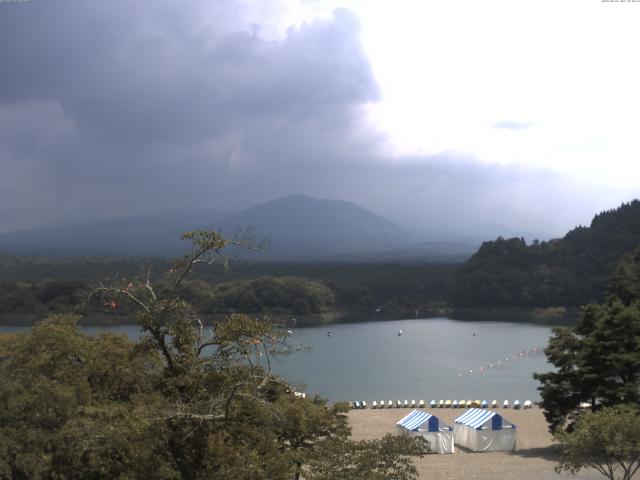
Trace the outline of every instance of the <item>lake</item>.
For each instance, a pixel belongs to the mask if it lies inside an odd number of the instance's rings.
[[[441,318],[344,324],[294,329],[290,338],[291,344],[310,346],[309,350],[273,361],[273,369],[292,382],[305,382],[307,394],[318,394],[333,401],[350,400],[366,400],[369,404],[374,400],[451,399],[539,400],[532,373],[551,370],[542,351],[547,344],[550,334],[550,327],[521,323],[464,321]],[[139,337],[139,327],[131,326],[87,327],[85,331],[94,332],[105,328],[111,331],[124,333],[135,339]],[[25,329],[18,327],[0,327],[0,333],[16,332]]]

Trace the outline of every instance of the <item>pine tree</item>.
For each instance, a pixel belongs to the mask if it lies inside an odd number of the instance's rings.
[[[631,255],[625,255],[620,261],[611,279],[605,301],[600,304],[593,303],[583,307],[576,329],[556,328],[545,352],[549,360],[556,368],[555,372],[533,374],[542,384],[539,388],[542,399],[541,405],[552,431],[564,426],[571,428],[582,402],[590,403],[594,412],[602,407],[629,403],[640,404],[640,247]]]

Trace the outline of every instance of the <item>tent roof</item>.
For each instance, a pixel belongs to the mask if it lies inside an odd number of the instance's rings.
[[[508,424],[510,423],[505,421],[501,415],[494,411],[476,408],[472,408],[454,420],[456,424],[467,426],[476,429],[480,429],[488,421],[497,416],[501,420],[500,424],[502,425],[502,421]]]
[[[414,410],[397,422],[397,425],[410,430],[416,430],[430,420],[428,419],[432,418],[438,419],[435,416],[425,411]]]

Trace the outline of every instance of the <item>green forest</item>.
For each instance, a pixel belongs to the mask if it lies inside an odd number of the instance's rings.
[[[229,271],[215,266],[197,266],[194,273],[187,278],[180,294],[195,305],[206,319],[214,320],[230,313],[240,312],[281,317],[296,317],[299,323],[315,324],[327,322],[413,317],[417,308],[420,315],[436,315],[445,313],[449,286],[457,264],[266,264],[234,263]],[[148,267],[159,289],[166,288],[171,265],[166,260],[114,259],[73,259],[0,257],[3,266],[0,281],[0,322],[4,324],[31,324],[49,314],[62,313],[75,313],[83,316],[83,323],[131,323],[131,311],[128,305],[97,305],[87,302],[87,294],[101,281],[117,280],[136,281]]]
[[[574,309],[591,301],[601,300],[610,275],[619,259],[640,244],[640,201],[636,200],[596,215],[589,226],[578,226],[559,239],[528,243],[522,238],[498,239],[484,243],[474,255],[464,263],[291,263],[233,262],[230,269],[198,264],[186,279],[180,294],[195,305],[208,323],[236,311],[283,319],[295,317],[300,324],[317,324],[333,322],[457,315],[473,318],[475,312],[486,311],[495,316],[505,311],[509,319],[524,312],[526,320],[536,319],[528,313],[536,309]],[[171,265],[168,260],[153,258],[69,258],[0,256],[0,324],[31,324],[49,314],[72,313],[82,315],[82,323],[130,323],[132,312],[128,305],[96,305],[86,301],[88,293],[102,281],[135,281],[147,270],[160,289],[166,288]]]
[[[451,287],[451,302],[456,306],[514,307],[578,306],[588,302],[601,299],[607,285],[608,278],[623,255],[633,251],[640,243],[640,201],[634,200],[615,209],[603,212],[595,216],[589,226],[580,226],[567,233],[563,238],[544,242],[535,241],[528,246],[523,238],[502,239],[485,242],[475,254],[456,271]]]

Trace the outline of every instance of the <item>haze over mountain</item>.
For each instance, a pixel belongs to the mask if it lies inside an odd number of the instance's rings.
[[[352,203],[340,200],[320,199],[298,194],[277,199],[231,215],[219,211],[203,209],[118,219],[74,225],[62,225],[32,230],[15,231],[0,236],[0,253],[21,254],[171,256],[181,253],[187,246],[177,238],[185,231],[204,227],[218,229],[230,237],[242,230],[251,229],[256,240],[269,239],[266,251],[244,258],[283,260],[339,259],[346,260],[381,258],[388,259],[435,257],[449,258],[470,255],[479,243],[474,241],[462,242],[429,238],[427,234],[411,232],[370,211]]]
[[[178,239],[183,232],[200,227],[210,227],[218,220],[228,215],[228,213],[210,209],[198,209],[106,220],[104,221],[71,225],[65,224],[30,230],[19,230],[0,235],[0,253],[35,255],[54,255],[77,256],[89,255],[144,256],[172,256],[183,250],[185,245]]]
[[[58,219],[100,219],[210,206],[236,212],[297,191],[322,198],[338,198],[356,203],[412,230],[473,232],[475,224],[499,222],[519,230],[548,231],[556,235],[590,219],[591,214],[636,196],[640,188],[640,145],[637,136],[640,88],[602,88],[613,78],[624,78],[627,85],[639,85],[640,72],[631,61],[640,36],[637,7],[631,12],[611,2],[476,2],[345,2],[297,0],[267,2],[188,0],[81,2],[74,0],[0,1],[0,232],[43,227]],[[601,45],[603,37],[616,46],[615,55]],[[538,25],[545,23],[545,36],[541,40]],[[584,21],[574,22],[576,8]],[[460,12],[473,21],[460,22]]]
[[[352,203],[338,200],[320,199],[298,194],[277,199],[243,211],[221,221],[222,230],[230,234],[237,229],[251,227],[258,238],[266,237],[271,241],[266,255],[271,258],[294,258],[314,256],[330,256],[367,253],[396,247],[399,243],[406,242],[406,231],[381,216]]]

